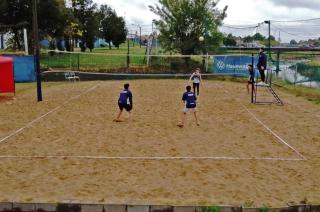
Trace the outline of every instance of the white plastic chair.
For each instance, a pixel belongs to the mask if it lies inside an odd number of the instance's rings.
[[[69,72],[71,78],[75,81],[77,80],[80,81],[80,77],[78,76],[76,76],[75,72]]]
[[[72,79],[70,75],[70,72],[65,72],[64,75],[66,80],[71,81]]]

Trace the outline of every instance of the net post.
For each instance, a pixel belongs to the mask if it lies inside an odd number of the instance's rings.
[[[251,103],[254,103],[254,89],[255,79],[255,75],[254,60],[254,54],[252,53],[251,57],[252,61],[250,62],[252,62],[253,70],[253,77],[251,87]]]
[[[32,2],[33,16],[33,25],[34,43],[34,57],[35,67],[37,86],[37,98],[38,102],[41,102],[43,100],[42,95],[41,75],[40,70],[40,58],[39,60],[40,55],[39,38],[38,25],[38,21],[37,8],[38,2],[37,0],[33,0]]]

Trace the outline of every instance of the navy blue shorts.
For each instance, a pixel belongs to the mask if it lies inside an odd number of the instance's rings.
[[[132,106],[127,104],[122,104],[118,103],[119,109],[122,111],[124,109],[129,112],[132,110]]]
[[[253,84],[253,77],[250,77],[249,81],[248,79],[248,84]]]

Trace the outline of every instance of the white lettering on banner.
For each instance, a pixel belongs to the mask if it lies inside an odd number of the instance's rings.
[[[240,70],[246,69],[246,65],[240,65],[226,64],[226,68],[233,69],[242,69]]]
[[[217,65],[216,65],[219,70],[230,69],[242,71],[242,70],[246,70],[247,69],[247,65],[249,64],[227,64],[223,61],[221,60],[217,60]]]

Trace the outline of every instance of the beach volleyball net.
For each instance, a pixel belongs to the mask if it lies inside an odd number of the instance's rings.
[[[190,55],[168,54],[159,54],[155,55],[149,54],[124,54],[126,53],[113,54],[101,52],[88,53],[59,51],[46,51],[42,53],[40,58],[42,70],[46,72],[46,75],[49,75],[48,71],[63,72],[77,72],[83,76],[83,79],[94,80],[133,78],[146,78],[150,77],[157,78],[169,78],[184,77],[192,73],[195,68],[200,68],[204,77],[209,76],[223,76],[227,76],[235,78],[248,78],[247,64],[252,64],[255,68],[258,60],[258,55],[251,52],[236,52],[232,54],[222,55]],[[314,62],[318,55],[291,53],[282,53],[278,58],[277,54],[272,54],[268,62],[268,73],[273,79],[274,84],[281,81],[291,84],[303,85],[315,87],[320,87],[320,74],[319,66]],[[259,71],[255,69],[256,77],[259,78]],[[60,74],[55,74],[55,80],[57,77]]]

